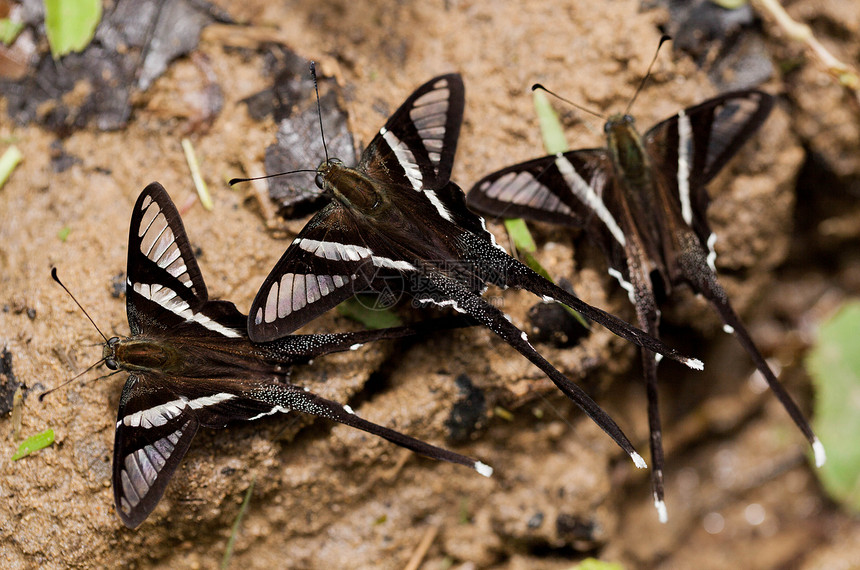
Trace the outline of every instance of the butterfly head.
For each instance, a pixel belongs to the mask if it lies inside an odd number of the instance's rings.
[[[116,350],[117,346],[120,341],[120,337],[112,337],[104,344],[103,351],[103,358],[106,366],[111,370],[119,370],[119,365],[117,361]]]
[[[329,176],[340,167],[341,169],[344,165],[343,161],[337,158],[332,157],[327,159],[321,163],[316,172],[315,181],[316,186],[321,190],[326,191],[326,181]]]
[[[635,129],[635,118],[629,114],[615,114],[610,116],[604,126],[604,132],[608,135],[623,129],[629,130],[630,129]]]

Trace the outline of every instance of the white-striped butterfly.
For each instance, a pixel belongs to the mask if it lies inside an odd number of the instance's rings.
[[[252,341],[268,341],[280,338],[360,291],[404,292],[417,302],[452,308],[484,324],[541,369],[567,395],[603,429],[643,468],[645,463],[616,423],[580,388],[542,357],[504,313],[481,297],[489,284],[526,289],[548,300],[558,300],[636,344],[700,369],[702,362],[684,357],[641,331],[571,295],[508,255],[487,231],[483,219],[466,209],[464,192],[450,179],[464,108],[464,87],[460,75],[450,74],[434,78],[417,89],[390,118],[362,154],[358,167],[350,168],[337,159],[327,157],[317,170],[316,183],[330,202],[308,222],[269,274],[252,304],[247,327]]]
[[[207,290],[178,212],[162,185],[153,182],[140,193],[131,217],[127,276],[127,313],[131,335],[106,341],[103,356],[108,369],[128,371],[129,376],[121,395],[116,426],[113,466],[113,487],[118,516],[131,529],[142,523],[156,506],[199,427],[222,428],[230,421],[249,421],[295,410],[335,421],[366,431],[431,458],[465,465],[488,477],[493,471],[489,466],[358,417],[349,406],[341,405],[286,381],[291,365],[306,363],[318,355],[355,348],[368,341],[401,337],[439,326],[419,324],[380,330],[332,334],[291,335],[271,342],[251,343],[246,332],[247,317],[230,302],[208,299]]]
[[[774,97],[755,89],[724,94],[683,110],[640,135],[630,114],[611,115],[605,125],[607,147],[565,152],[520,163],[491,174],[478,181],[468,193],[467,204],[478,212],[497,217],[516,217],[585,229],[587,236],[604,251],[611,274],[627,292],[636,310],[639,326],[653,336],[658,336],[659,315],[652,276],[667,293],[684,283],[709,300],[723,320],[725,330],[735,335],[799,428],[812,445],[817,465],[824,463],[824,450],[809,424],[759,352],[717,280],[715,270],[715,235],[710,229],[706,214],[710,200],[705,187],[763,123],[773,107]],[[653,493],[661,521],[665,521],[662,437],[656,386],[657,354],[643,347],[642,356],[648,401]]]

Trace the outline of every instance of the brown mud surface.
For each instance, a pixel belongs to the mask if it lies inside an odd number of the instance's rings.
[[[128,333],[123,298],[112,296],[112,280],[125,271],[128,219],[138,192],[153,179],[163,183],[181,210],[212,298],[228,298],[244,311],[288,242],[271,238],[249,186],[230,189],[225,181],[260,163],[277,130],[273,121],[254,121],[240,100],[269,86],[257,48],[266,40],[283,42],[339,79],[355,137],[361,148],[412,90],[436,74],[457,71],[465,78],[467,106],[453,179],[465,188],[490,171],[543,153],[528,87],[537,81],[592,109],[608,113],[625,108],[653,54],[668,12],[635,2],[327,1],[268,2],[249,0],[219,5],[247,27],[209,26],[198,45],[224,95],[223,109],[205,130],[196,125],[207,80],[193,57],[180,59],[136,101],[132,120],[121,131],[80,130],[62,140],[62,149],[80,160],[60,174],[51,169],[52,132],[10,122],[0,99],[0,152],[13,139],[26,157],[0,193],[0,344],[9,348],[16,378],[31,389],[24,404],[23,435],[54,428],[55,445],[14,463],[11,416],[0,416],[0,568],[116,567],[213,568],[219,565],[243,496],[253,479],[256,487],[234,548],[233,568],[404,568],[425,537],[433,537],[420,568],[567,568],[588,554],[636,568],[847,568],[860,566],[860,524],[825,498],[808,463],[806,444],[775,399],[752,379],[752,364],[704,302],[681,290],[664,307],[664,340],[706,361],[706,372],[692,373],[669,361],[660,366],[670,523],[658,524],[646,477],[532,366],[485,329],[444,331],[410,342],[373,344],[294,371],[293,381],[352,406],[368,419],[482,459],[497,469],[490,480],[465,469],[419,458],[378,438],[338,425],[287,416],[200,433],[154,514],[134,532],[123,527],[114,512],[110,479],[113,427],[123,377],[75,383],[39,403],[37,393],[78,373],[101,356],[98,335],[48,274],[53,265],[107,335]],[[860,291],[859,208],[842,193],[860,178],[859,110],[818,64],[768,22],[763,35],[768,52],[781,66],[764,89],[785,96],[760,133],[710,188],[721,279],[763,353],[782,370],[781,378],[807,412],[813,396],[801,360],[820,319],[845,297]],[[598,327],[574,349],[538,348],[550,361],[588,389],[643,451],[648,449],[646,410],[636,350]],[[566,232],[540,225],[538,256],[553,276],[568,278],[581,298],[630,320],[635,316],[598,255]],[[642,129],[717,92],[689,57],[666,49],[633,110]],[[843,60],[860,61],[860,2],[799,0],[790,5]],[[467,443],[446,442],[452,405],[463,397],[455,379],[465,374],[487,399],[487,414]],[[211,213],[198,204],[180,144],[183,135],[191,138],[216,204]],[[567,108],[561,112],[573,148],[601,145],[602,125]],[[524,293],[491,291],[520,325],[538,299]],[[308,325],[310,331],[354,330],[360,326],[332,313]],[[501,225],[490,227],[507,246]]]

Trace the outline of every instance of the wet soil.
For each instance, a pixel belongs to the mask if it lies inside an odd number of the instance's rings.
[[[339,80],[354,136],[362,148],[413,88],[441,72],[462,72],[468,96],[454,179],[464,188],[496,168],[543,154],[528,87],[537,81],[603,114],[624,109],[642,76],[668,20],[668,11],[634,2],[325,1],[246,2],[219,3],[242,26],[212,25],[204,29],[195,57],[179,59],[135,101],[131,121],[120,131],[77,130],[62,139],[38,126],[12,123],[0,99],[0,152],[13,140],[26,158],[0,193],[0,343],[7,347],[16,379],[27,386],[22,434],[54,428],[55,445],[14,463],[11,415],[0,416],[0,567],[218,567],[245,491],[255,481],[253,496],[234,548],[233,568],[403,568],[428,536],[420,568],[567,568],[588,554],[636,568],[847,568],[860,566],[860,524],[825,498],[809,465],[805,443],[775,399],[761,387],[746,356],[702,301],[680,290],[664,308],[663,336],[669,343],[704,359],[707,371],[693,374],[668,361],[659,368],[667,453],[668,525],[657,522],[645,472],[637,472],[616,447],[532,366],[485,329],[441,331],[427,338],[372,345],[295,370],[292,381],[355,407],[363,417],[480,458],[497,468],[492,480],[455,466],[425,460],[357,430],[302,418],[281,417],[199,434],[156,512],[135,532],[125,529],[114,514],[110,475],[114,420],[123,377],[92,380],[103,368],[39,403],[37,393],[78,373],[100,357],[99,336],[48,275],[53,266],[107,335],[128,333],[123,297],[113,294],[115,278],[125,270],[128,219],[135,197],[149,181],[160,180],[180,208],[212,297],[232,300],[244,311],[288,241],[273,239],[252,186],[228,188],[230,177],[256,174],[277,129],[272,119],[254,120],[242,100],[272,85],[261,54],[267,42],[283,42]],[[710,187],[720,277],[760,348],[805,410],[811,410],[812,394],[801,361],[821,318],[860,287],[857,192],[860,169],[857,105],[813,60],[768,22],[760,35],[776,71],[764,88],[781,96],[780,104],[758,136]],[[642,449],[647,449],[647,419],[636,350],[604,330],[596,329],[573,348],[538,347],[548,359],[591,392]],[[632,320],[635,316],[599,258],[579,237],[549,226],[536,226],[539,259],[554,276],[566,278],[584,300]],[[642,129],[717,92],[690,56],[665,50],[633,110]],[[860,59],[860,3],[801,0],[790,6],[843,60]],[[451,414],[467,386],[483,395],[486,412],[451,443]],[[210,213],[198,204],[179,141],[191,138],[216,204]],[[602,124],[563,108],[571,147],[601,146]],[[490,291],[519,324],[538,300],[524,293]],[[352,330],[360,326],[332,313],[308,325],[310,331]],[[206,93],[213,75],[224,97],[220,114],[208,118]],[[59,144],[69,168],[54,171]],[[508,245],[502,227],[490,224],[502,244]]]

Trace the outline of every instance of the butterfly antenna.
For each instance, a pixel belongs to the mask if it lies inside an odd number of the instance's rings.
[[[560,100],[584,112],[606,121],[606,117],[598,113],[565,98],[548,89],[541,84],[537,83],[532,86],[531,90],[534,91],[539,89]]]
[[[229,180],[228,184],[232,186],[239,183],[272,178],[282,176],[298,173],[316,173],[316,170],[308,169],[299,169],[296,170],[278,173],[255,177],[247,178],[233,178]]]
[[[323,123],[321,111],[320,97],[319,95],[318,82],[316,72],[315,61],[310,61],[310,72],[313,80],[317,104],[318,110],[318,116],[326,163],[329,161],[329,160],[323,127]]]
[[[51,270],[51,276],[65,291],[72,299],[75,303],[80,309],[102,337],[106,343],[108,339],[102,332],[87,312],[65,285],[62,283],[58,277],[56,268],[54,266]]]
[[[106,360],[102,358],[87,368],[87,369],[71,378],[59,385],[51,389],[45,391],[41,393],[38,398],[41,403],[47,395],[66,386],[67,385],[76,380],[96,367]],[[118,371],[110,373],[112,374],[118,372]]]
[[[646,72],[629,103],[624,114],[628,114],[640,92],[644,89],[646,83],[651,76],[651,72],[654,64],[658,56],[660,49],[665,42],[671,40],[671,36],[665,34],[661,36],[658,46],[650,63]]]

